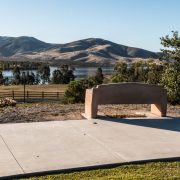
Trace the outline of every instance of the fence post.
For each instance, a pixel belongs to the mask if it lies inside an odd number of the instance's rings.
[[[44,99],[44,92],[42,90],[42,99]]]
[[[27,100],[29,97],[29,92],[27,90]]]
[[[12,92],[12,97],[14,100],[14,89]]]

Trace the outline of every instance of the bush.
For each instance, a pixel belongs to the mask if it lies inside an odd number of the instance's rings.
[[[0,107],[11,106],[15,106],[16,105],[16,101],[10,98],[3,98],[5,99],[0,99]]]
[[[112,82],[115,83],[122,82],[126,82],[128,81],[127,64],[126,62],[119,62],[121,63],[117,63],[114,68],[115,72],[115,74],[113,74],[112,78]]]
[[[127,64],[126,62],[121,62],[116,64],[115,68],[115,72],[112,77],[112,82],[116,83],[121,82],[145,82],[149,84],[158,84],[160,80],[163,69],[163,67],[162,65],[158,65],[154,63],[146,62],[139,61],[131,64]]]
[[[95,76],[89,77],[89,78],[77,81],[71,81],[69,84],[67,89],[65,93],[65,103],[84,103],[85,99],[85,95],[86,89],[89,89],[103,83],[104,76],[103,75],[102,70],[101,68],[97,68],[97,70]]]
[[[172,63],[169,63],[164,69],[161,80],[161,85],[167,90],[168,100],[171,104],[180,104],[180,62],[176,62]]]
[[[71,81],[69,84],[67,89],[65,93],[65,102],[70,103],[84,103],[85,99],[85,93],[86,89],[88,89],[94,87],[99,84],[96,80],[95,77],[90,77],[90,78],[77,81]]]

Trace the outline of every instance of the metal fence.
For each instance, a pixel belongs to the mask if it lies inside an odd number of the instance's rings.
[[[50,100],[54,100],[58,101],[56,100],[62,101],[64,98],[64,92],[49,92],[41,91],[43,92],[35,91],[8,91],[4,92],[0,92],[0,98],[11,98],[17,101],[27,101],[25,102],[34,101],[43,101]]]

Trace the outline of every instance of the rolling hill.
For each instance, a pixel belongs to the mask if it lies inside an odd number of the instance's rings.
[[[158,53],[153,52],[138,48],[130,47],[114,43],[113,42],[98,38],[92,38],[80,40],[65,44],[56,44],[46,43],[37,39],[33,37],[22,36],[20,37],[10,37],[0,36],[0,58],[9,58],[34,60],[49,61],[73,63],[79,64],[78,63],[84,64],[87,63],[92,64],[90,63],[99,64],[113,64],[118,61],[123,59],[126,60],[131,60],[137,58],[145,59],[150,58],[154,58],[154,59],[158,58]]]

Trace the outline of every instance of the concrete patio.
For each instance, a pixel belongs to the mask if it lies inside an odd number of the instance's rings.
[[[22,174],[55,170],[61,170],[65,169],[85,167],[126,162],[138,161],[154,159],[169,158],[180,157],[180,118],[170,119],[172,118],[158,119],[116,119],[101,118],[101,120],[82,120],[47,122],[38,123],[6,124],[0,124],[0,177]]]

